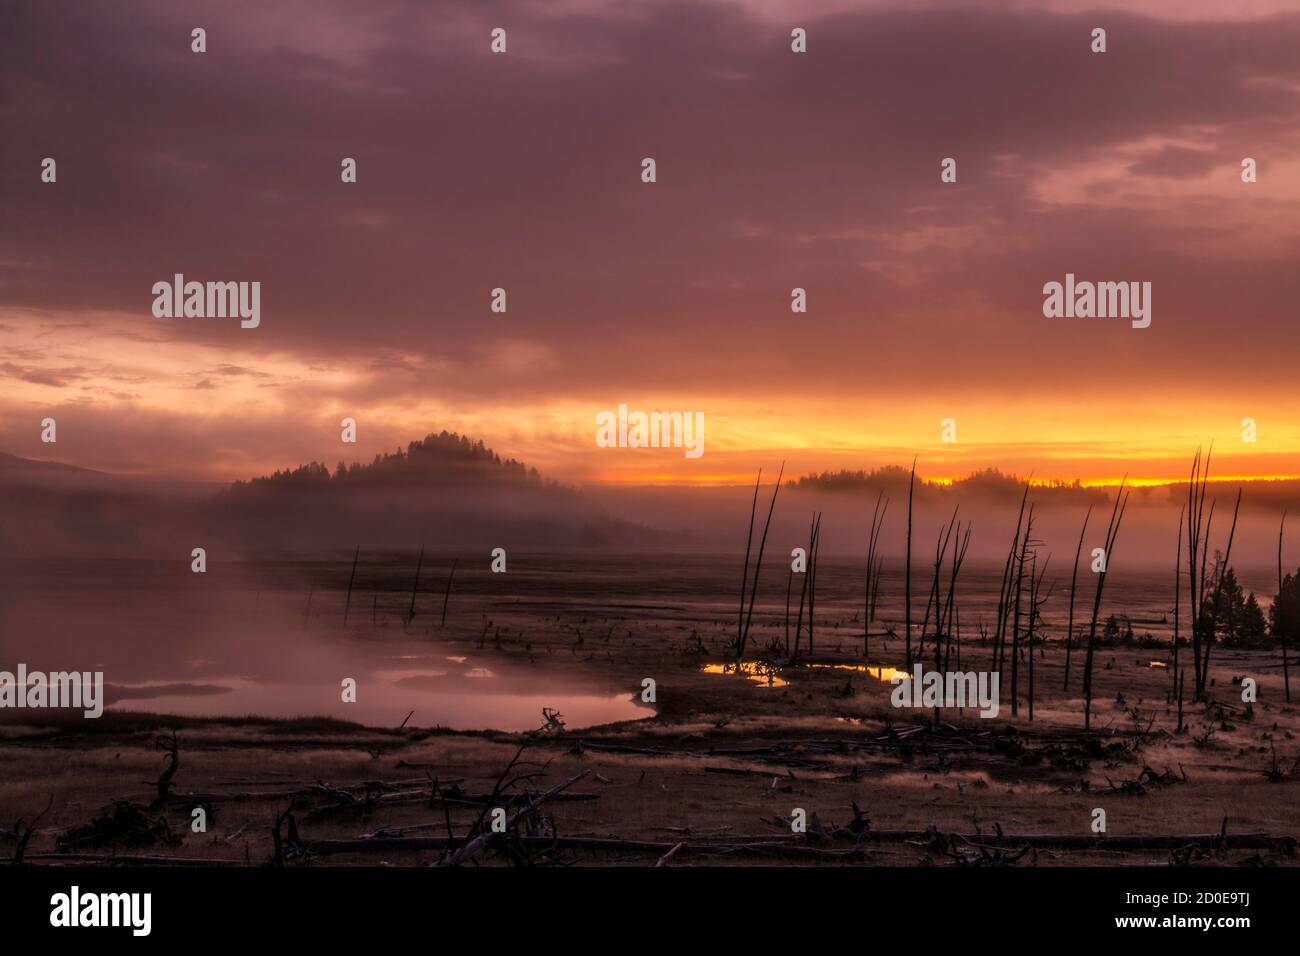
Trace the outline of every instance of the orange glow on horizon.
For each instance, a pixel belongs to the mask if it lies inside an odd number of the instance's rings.
[[[1290,474],[1268,475],[1217,475],[1210,473],[1209,484],[1244,483],[1258,483],[1276,481],[1291,481],[1300,480],[1300,475]],[[1126,487],[1160,487],[1188,483],[1190,474],[1177,478],[1129,478],[1125,481]],[[1080,485],[1086,488],[1101,487],[1116,487],[1122,482],[1120,477],[1081,479]],[[1051,483],[1034,481],[1034,485]]]
[[[678,474],[663,472],[610,472],[585,475],[581,480],[595,484],[629,487],[644,486],[693,487],[752,486],[759,474],[755,471],[751,473]],[[1081,488],[1115,488],[1123,482],[1127,488],[1155,488],[1186,484],[1188,477],[1153,477],[1135,478],[1107,477],[1084,479],[1043,478],[1035,476],[1027,481],[1032,487],[1041,488],[1072,484],[1077,480]],[[1256,475],[1218,475],[1210,474],[1209,484],[1263,483],[1279,481],[1300,481],[1300,474]],[[918,473],[917,482],[932,486],[951,487],[967,478],[950,476],[925,476]],[[801,475],[787,473],[782,483],[795,483],[804,478],[816,478],[818,471]],[[762,484],[767,485],[774,476],[764,471]],[[1006,474],[1007,478],[1018,478],[1013,474]]]
[[[1115,487],[1126,472],[1132,488],[1185,483],[1196,448],[1213,449],[1210,478],[1220,482],[1300,480],[1300,430],[1286,385],[1270,384],[1211,399],[1198,390],[1170,385],[1137,416],[1128,400],[1102,397],[1084,409],[1071,392],[1043,392],[1028,408],[996,382],[940,398],[928,389],[901,391],[887,402],[868,392],[802,392],[777,405],[743,386],[714,385],[712,392],[662,386],[626,396],[634,407],[704,410],[703,458],[686,459],[680,449],[610,449],[596,445],[596,415],[621,397],[578,382],[550,394],[476,395],[470,387],[508,362],[497,352],[457,373],[454,363],[399,352],[367,365],[342,357],[259,349],[245,337],[226,342],[184,340],[173,326],[145,327],[119,312],[60,316],[0,309],[0,351],[23,357],[24,363],[0,391],[0,451],[117,474],[153,475],[219,482],[249,478],[313,461],[364,461],[444,429],[466,435],[560,483],[600,486],[751,487],[760,466],[767,484],[785,460],[787,481],[828,472],[908,466],[918,457],[918,478],[945,486],[987,469],[1027,478],[1036,486],[1078,481],[1084,487]],[[59,446],[44,445],[26,422],[49,414],[60,421]],[[340,453],[337,428],[345,415],[363,424],[358,443]],[[1248,408],[1260,422],[1258,442],[1243,442],[1237,407]],[[430,391],[428,375],[462,376],[457,390]],[[940,442],[940,423],[951,416],[959,422],[959,441]]]
[[[597,484],[632,486],[723,486],[753,484],[758,473],[742,473],[679,474],[660,472],[636,472],[611,472],[586,475],[582,480]],[[789,480],[795,476],[786,476]]]

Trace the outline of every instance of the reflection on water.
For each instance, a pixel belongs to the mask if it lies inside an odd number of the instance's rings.
[[[804,669],[810,670],[819,669],[838,670],[861,673],[883,683],[892,683],[896,679],[908,679],[912,676],[907,672],[885,665],[875,665],[840,663],[797,663],[782,667],[761,661],[746,661],[742,662],[705,663],[701,668],[701,673],[741,675],[753,683],[767,687],[786,687],[790,682],[780,675],[785,671]]]
[[[799,665],[811,669],[825,669],[842,670],[863,673],[883,683],[893,683],[896,678],[900,680],[910,679],[912,675],[905,671],[883,665],[874,666],[859,664],[834,664],[812,663],[811,664]]]
[[[470,666],[466,657],[439,659],[458,663],[460,668],[424,667],[366,669],[357,665],[346,674],[357,680],[356,702],[342,702],[341,675],[338,683],[304,677],[300,683],[283,677],[214,676],[184,681],[149,680],[132,683],[111,683],[106,687],[107,709],[211,717],[256,715],[277,718],[323,716],[374,726],[398,726],[409,711],[415,711],[407,726],[520,731],[538,728],[544,723],[543,708],[558,709],[569,729],[652,716],[654,712],[633,695],[607,695],[570,688],[546,692],[546,683],[536,675],[500,673],[481,666]],[[417,661],[416,655],[408,655],[394,659]]]
[[[789,682],[778,676],[778,669],[763,662],[753,661],[705,664],[701,668],[702,673],[715,674],[742,674],[750,681],[762,686],[771,687],[787,687]]]
[[[374,677],[396,684],[404,683],[414,685],[430,680],[447,676],[447,671],[438,669],[429,670],[414,669],[410,670],[384,670],[372,672]]]

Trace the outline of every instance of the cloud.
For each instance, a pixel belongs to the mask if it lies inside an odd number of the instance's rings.
[[[67,385],[84,377],[78,369],[43,369],[19,366],[13,363],[0,363],[0,376],[9,377],[34,384],[56,387]]]
[[[1066,2],[1049,4],[470,2],[432,5],[385,0],[369,3],[34,6],[18,29],[0,34],[0,114],[13,160],[0,167],[7,216],[0,237],[0,309],[6,374],[26,384],[0,401],[7,409],[51,400],[34,389],[132,382],[89,395],[150,460],[216,471],[298,447],[289,434],[351,408],[376,416],[367,433],[398,441],[456,421],[562,464],[546,421],[573,437],[592,412],[623,400],[711,405],[737,436],[763,433],[756,410],[777,400],[795,422],[828,408],[838,442],[885,397],[906,410],[980,406],[1007,424],[1024,402],[1062,411],[1100,396],[1189,395],[1212,378],[1225,404],[1277,408],[1300,337],[1294,318],[1300,210],[1300,18],[1281,5],[1150,4],[1127,14]],[[1156,312],[1150,331],[1042,319],[1041,285],[1066,274],[1153,281]],[[150,286],[178,272],[197,280],[262,282],[262,324],[152,318]],[[257,437],[213,434],[220,447],[167,445],[137,404],[201,432],[219,416],[257,418]],[[1080,426],[1079,440],[1129,429],[1118,397],[1110,415]],[[792,18],[809,29],[810,53],[789,52]],[[508,24],[510,53],[488,53],[488,30]],[[1091,55],[1088,32],[1104,19],[1111,51]],[[59,159],[59,182],[45,185],[34,172],[45,155]],[[189,28],[207,28],[209,53],[189,53]],[[1240,183],[1241,157],[1259,160],[1260,182]],[[808,289],[809,313],[789,313],[792,287]],[[509,290],[509,313],[488,312],[494,287]],[[358,183],[339,182],[341,158],[358,159]],[[939,183],[941,158],[958,160],[958,183]],[[1168,426],[1190,435],[1216,427],[1187,417]],[[642,157],[657,158],[659,182],[639,182]],[[814,423],[787,440],[814,444]]]

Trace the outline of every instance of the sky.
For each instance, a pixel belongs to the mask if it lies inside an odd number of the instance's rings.
[[[0,451],[116,472],[225,482],[312,460],[363,460],[441,429],[463,432],[562,481],[589,484],[737,484],[785,463],[787,475],[911,462],[928,478],[958,477],[982,468],[1091,482],[1182,478],[1197,446],[1214,442],[1216,476],[1300,476],[1300,409],[1294,379],[1300,324],[1300,3],[1179,0],[1106,9],[1087,3],[754,2],[304,2],[5,4],[0,40]],[[261,325],[244,330],[236,319],[155,318],[152,287],[179,272],[189,280],[261,282]],[[1151,282],[1151,327],[1119,319],[1044,317],[1043,286],[1072,273],[1082,280]],[[704,413],[704,452],[597,447],[596,415],[619,408]],[[340,442],[342,418],[357,420],[357,444]],[[340,182],[342,158],[357,159],[357,183]],[[792,28],[807,30],[807,54],[790,51]],[[489,51],[494,27],[507,30],[507,53]],[[191,53],[192,28],[206,29],[207,53]],[[957,182],[940,182],[940,162],[957,159]],[[807,289],[807,313],[791,312],[793,288]],[[43,418],[57,420],[57,443],[41,442]],[[1093,28],[1107,30],[1107,52],[1091,53]],[[641,182],[642,158],[655,158],[657,182]],[[1258,181],[1242,183],[1242,158],[1256,160]],[[506,313],[489,310],[496,287],[507,289]],[[41,182],[43,158],[57,160],[57,181]],[[1256,442],[1242,441],[1244,418],[1255,420]],[[941,441],[943,420],[953,419],[956,442]]]

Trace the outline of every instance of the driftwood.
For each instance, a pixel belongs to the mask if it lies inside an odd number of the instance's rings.
[[[179,767],[179,744],[177,734],[174,730],[169,740],[165,737],[158,737],[155,741],[155,746],[165,752],[164,756],[169,765],[163,770],[155,784],[159,795],[152,805],[155,809],[165,804],[174,785],[173,778]]]
[[[1264,833],[1234,834],[1100,836],[1069,834],[1048,834],[1004,835],[1001,840],[1001,848],[1032,847],[1071,849],[1153,850],[1172,849],[1188,846],[1246,849],[1295,848],[1297,838],[1275,836]],[[790,838],[781,835],[773,837],[753,838],[756,842],[727,842],[714,838],[698,843],[684,842],[683,850],[714,852],[755,852],[760,849],[777,854],[796,855],[810,848],[777,841]],[[668,852],[675,843],[580,837],[530,837],[525,839],[548,843],[552,841],[561,848],[586,849],[621,849]],[[867,829],[853,836],[859,842],[925,841],[931,838],[933,831],[881,830]],[[988,845],[988,836],[953,834],[952,838],[972,847]],[[363,841],[324,841],[338,846],[331,852],[350,852]],[[444,848],[449,845],[447,838],[428,838],[432,841],[425,849]],[[852,854],[853,850],[819,851],[819,853]],[[400,849],[400,846],[388,845],[375,849]]]
[[[433,796],[430,787],[422,790],[378,795],[370,799],[356,798],[315,807],[307,812],[308,819],[340,812],[363,811],[375,808],[426,801],[453,805],[480,806],[508,798],[503,795],[460,793],[453,790]],[[573,802],[597,800],[602,796],[596,793],[578,792],[556,794],[552,799],[558,802]]]
[[[840,849],[826,849],[795,844],[792,835],[755,836],[732,838],[711,837],[699,842],[680,840],[671,842],[590,837],[517,836],[525,847],[650,854],[656,854],[660,863],[688,854],[750,856],[771,856],[798,859],[850,860],[865,859],[869,852],[861,843],[898,841],[930,844],[937,831],[932,828],[922,831],[896,830],[866,830],[856,834],[857,845]],[[1277,849],[1295,853],[1297,839],[1260,833],[1240,834],[1217,833],[1188,835],[1091,836],[1071,834],[1048,834],[1004,835],[995,846],[987,835],[951,835],[945,845],[958,842],[969,847],[1010,853],[1031,847],[1106,850],[1180,850],[1192,847],[1206,849]],[[491,835],[475,837],[373,837],[351,840],[304,841],[301,848],[314,856],[359,853],[457,849],[463,853],[473,844],[475,854],[486,845]],[[237,860],[162,856],[76,853],[36,853],[26,856],[31,862],[184,866],[239,866]]]
[[[736,768],[716,766],[706,766],[703,770],[707,773],[742,776],[757,776],[765,778],[773,776],[772,771],[768,771],[744,768]]]
[[[243,865],[240,861],[229,859],[192,858],[151,855],[126,855],[46,852],[27,855],[27,860],[55,863],[83,863],[99,865],[113,864],[122,865],[204,866],[232,866]]]
[[[10,835],[15,844],[15,848],[12,863],[16,866],[22,866],[28,845],[41,820],[53,805],[53,795],[51,795],[45,808],[28,825],[22,817],[14,824]]]
[[[781,856],[795,858],[853,859],[866,857],[868,851],[861,847],[838,849],[820,849],[767,838],[751,843],[709,841],[700,843],[645,841],[592,837],[519,836],[518,841],[525,847],[664,854],[675,851],[674,856],[689,853],[748,856]],[[450,837],[422,837],[308,841],[303,847],[312,854],[318,856],[349,853],[460,849],[461,854],[476,844],[475,853],[486,845],[492,834],[482,834],[471,839]]]
[[[771,741],[765,744],[748,747],[725,747],[707,746],[698,750],[643,747],[578,739],[570,744],[574,752],[600,752],[657,757],[776,757],[784,759],[798,752],[891,751],[904,742],[915,748],[936,751],[997,752],[999,742],[1018,740],[1024,744],[1081,746],[1091,741],[1121,742],[1162,736],[1159,731],[1097,729],[1088,731],[1065,728],[1041,732],[1019,728],[1013,733],[958,728],[947,723],[936,727],[927,724],[908,727],[871,738],[846,736],[838,738],[809,738]]]
[[[449,599],[451,593],[454,576],[458,563],[459,559],[458,555],[453,561],[446,587],[440,623],[440,627],[445,628],[446,619]]]
[[[384,791],[384,787],[397,785],[375,781],[364,784],[370,791],[370,796],[321,784],[287,790],[246,791],[214,793],[172,793],[167,800],[173,804],[192,805],[263,800],[279,800],[327,796],[337,801],[313,809],[308,815],[351,809],[361,809],[372,806],[416,802],[430,798],[431,790],[427,784],[420,789]],[[444,797],[451,803],[481,804],[500,798],[492,794],[449,791]],[[575,792],[559,794],[554,799],[567,802],[597,800],[602,796],[598,793]],[[408,786],[418,781],[403,781],[402,785]]]
[[[1180,848],[1186,846],[1211,847],[1217,846],[1228,849],[1264,849],[1280,846],[1294,849],[1297,842],[1295,837],[1280,837],[1258,832],[1246,834],[1223,834],[1098,836],[1074,834],[1043,834],[1005,835],[1002,840],[1002,848],[1025,846],[1070,849],[1151,850]],[[895,840],[910,841],[928,841],[932,835],[931,831],[868,830],[859,835],[860,839],[878,842]],[[955,838],[976,846],[987,841],[987,837],[954,835]]]
[[[662,856],[658,859],[654,865],[656,868],[665,866],[682,848],[685,844],[684,841],[676,844]]]
[[[590,774],[591,770],[586,770],[557,785],[550,790],[532,799],[523,807],[511,815],[506,822],[506,831],[510,830],[521,818],[529,815],[544,803],[553,798],[572,785]],[[442,861],[442,865],[454,866],[465,862],[483,850],[496,834],[489,830],[478,834],[463,845],[447,859]]]
[[[351,598],[353,589],[359,556],[359,544],[354,553],[354,560],[352,564],[351,572],[348,585],[343,624],[347,626],[350,609]]]

